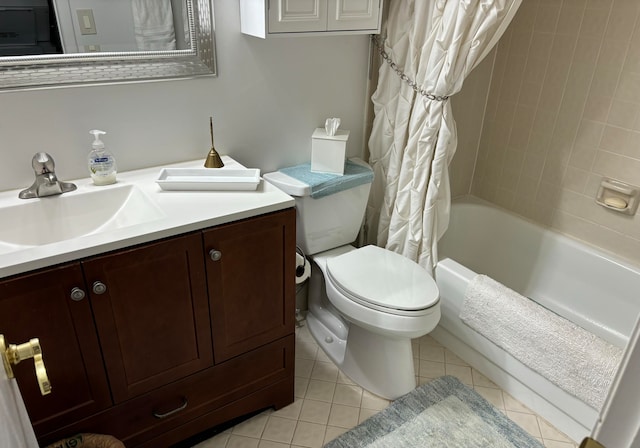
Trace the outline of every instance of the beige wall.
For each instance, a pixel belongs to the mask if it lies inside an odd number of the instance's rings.
[[[603,208],[594,202],[601,178],[608,176],[640,187],[640,1],[633,0],[524,0],[520,11],[498,45],[471,192],[536,221],[615,253],[640,264],[640,216],[631,217]],[[466,166],[473,157],[473,146],[461,141],[459,165],[451,167],[456,192],[464,191],[464,183],[459,178],[469,170]],[[468,106],[474,103],[465,86],[460,103]]]

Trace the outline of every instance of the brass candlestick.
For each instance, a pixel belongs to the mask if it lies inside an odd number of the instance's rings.
[[[215,151],[214,145],[213,130],[212,117],[210,117],[210,126],[211,148],[204,163],[204,167],[209,168],[220,168],[224,166],[220,156],[216,150]]]

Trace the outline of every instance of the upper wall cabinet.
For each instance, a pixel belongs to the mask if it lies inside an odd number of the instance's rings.
[[[240,0],[241,32],[250,35],[262,38],[269,36],[280,36],[296,34],[310,35],[339,34],[376,34],[380,32],[381,20],[382,0]]]

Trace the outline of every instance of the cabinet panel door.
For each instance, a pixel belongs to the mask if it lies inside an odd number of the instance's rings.
[[[370,29],[372,32],[377,30],[380,18],[380,0],[328,0],[328,24],[327,28],[329,31],[344,30],[365,30]]]
[[[298,32],[305,32],[326,31],[327,25],[327,0],[269,0],[269,33]]]
[[[82,263],[88,286],[91,290],[90,296],[114,401],[120,402],[156,388],[213,365],[208,304],[206,289],[201,234],[195,233],[94,258]],[[106,289],[103,293],[96,282],[100,282]]]
[[[54,429],[97,412],[111,405],[110,397],[94,323],[88,298],[75,301],[69,296],[74,287],[85,288],[79,262],[73,264],[24,275],[0,282],[0,333],[4,334],[7,343],[17,344],[27,342],[32,338],[39,338],[43,353],[44,362],[53,391],[44,397],[40,394],[32,360],[25,360],[13,368],[36,434],[40,436]]]
[[[213,332],[214,360],[218,363],[294,332],[295,308],[295,212],[293,208],[283,211],[217,227],[204,233],[205,249],[208,258],[206,264]]]

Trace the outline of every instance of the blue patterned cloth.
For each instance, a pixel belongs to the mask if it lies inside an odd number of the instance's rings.
[[[343,175],[327,173],[312,172],[310,163],[280,169],[279,171],[291,177],[309,185],[311,189],[311,197],[317,199],[326,196],[373,181],[373,172],[370,168],[351,161],[347,160],[345,164],[345,169]]]

